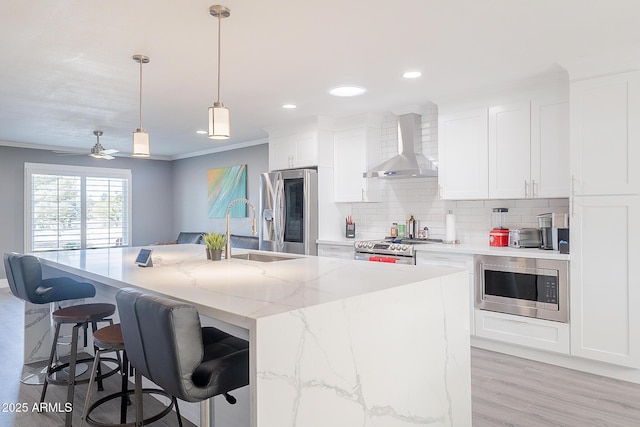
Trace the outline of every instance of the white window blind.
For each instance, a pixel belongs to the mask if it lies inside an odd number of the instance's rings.
[[[82,249],[119,246],[126,246],[130,244],[131,205],[130,201],[131,189],[131,174],[129,170],[25,163],[25,210],[26,214],[25,235],[25,251],[32,251]]]

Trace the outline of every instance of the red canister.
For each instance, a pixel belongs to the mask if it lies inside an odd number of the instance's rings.
[[[509,229],[503,228],[495,228],[490,231],[489,242],[490,246],[499,247],[504,247],[508,246]]]

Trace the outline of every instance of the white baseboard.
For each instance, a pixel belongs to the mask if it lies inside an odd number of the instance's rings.
[[[7,279],[0,279],[0,289],[5,287],[7,288],[9,287]]]

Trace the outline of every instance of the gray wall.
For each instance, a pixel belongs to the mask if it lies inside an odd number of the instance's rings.
[[[138,246],[163,241],[173,240],[176,236],[173,225],[172,174],[172,162],[143,159],[119,158],[109,161],[104,161],[81,155],[77,156],[59,156],[45,150],[40,150],[0,146],[0,253],[12,251],[22,252],[24,248],[24,162],[104,167],[126,169],[130,169],[132,173],[132,246]],[[0,265],[0,278],[5,278],[4,265]]]
[[[242,164],[247,164],[247,197],[258,210],[259,196],[260,174],[268,171],[268,143],[259,145],[195,157],[172,161],[172,167],[174,215],[173,222],[173,236],[182,231],[196,231],[224,233],[225,229],[224,218],[208,218],[207,209],[207,176],[208,170],[217,168]],[[231,218],[231,229],[234,234],[250,235],[251,227],[251,220],[242,218]],[[253,212],[248,208],[247,214],[250,218]]]

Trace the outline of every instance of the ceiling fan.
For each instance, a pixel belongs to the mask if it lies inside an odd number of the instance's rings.
[[[118,152],[118,150],[112,149],[104,149],[99,140],[99,139],[103,132],[99,130],[93,132],[96,136],[97,140],[96,144],[92,147],[89,156],[100,159],[111,160],[115,158],[110,154],[114,154]]]
[[[119,152],[119,150],[113,149],[104,149],[98,138],[103,135],[103,131],[99,130],[95,130],[92,134],[96,135],[97,140],[95,144],[88,155],[98,159],[111,160],[115,158],[111,155]],[[59,155],[82,155],[82,153],[55,151],[54,152]]]

